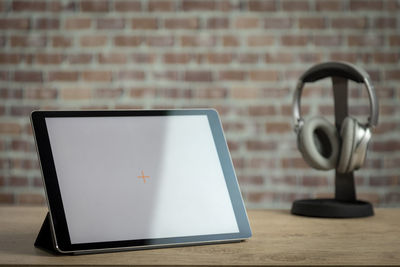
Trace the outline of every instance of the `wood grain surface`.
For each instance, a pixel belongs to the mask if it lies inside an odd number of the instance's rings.
[[[111,253],[74,256],[56,256],[35,248],[33,244],[47,211],[44,207],[0,207],[0,265],[97,265],[101,266],[120,265],[204,265],[234,265],[238,266],[261,265],[400,265],[400,209],[375,209],[375,216],[361,219],[324,219],[293,216],[286,210],[249,210],[249,218],[254,236],[245,242],[225,244],[169,248]]]

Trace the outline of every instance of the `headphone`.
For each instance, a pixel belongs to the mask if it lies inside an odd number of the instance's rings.
[[[377,125],[378,119],[378,102],[373,85],[370,81],[369,75],[363,70],[351,64],[342,62],[328,62],[315,65],[309,69],[299,78],[293,100],[293,108],[294,130],[297,135],[297,145],[299,150],[302,154],[305,161],[312,167],[319,170],[326,170],[335,169],[340,173],[347,173],[358,169],[363,165],[366,155],[368,144],[371,138],[371,128]],[[340,127],[340,131],[331,123],[323,117],[317,116],[305,121],[301,116],[300,106],[302,91],[305,83],[314,82],[327,77],[342,77],[365,85],[367,89],[369,98],[370,113],[366,124],[359,123],[356,119],[349,116],[344,119]],[[347,101],[346,98],[341,101]]]

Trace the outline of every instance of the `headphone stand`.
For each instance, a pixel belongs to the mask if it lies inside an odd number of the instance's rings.
[[[335,199],[309,199],[297,200],[293,202],[291,212],[292,214],[313,217],[336,218],[350,218],[365,217],[374,215],[372,204],[364,201],[357,200],[356,196],[354,174],[353,172],[345,173],[338,173],[336,170],[335,175]],[[347,79],[340,77],[332,77],[334,98],[335,120],[336,128],[340,131],[342,122],[348,115],[348,94]]]

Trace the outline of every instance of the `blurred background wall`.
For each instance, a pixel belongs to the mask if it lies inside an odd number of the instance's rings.
[[[374,133],[365,167],[356,173],[357,191],[359,198],[371,201],[377,206],[400,207],[400,2],[395,0],[264,0],[224,0],[220,1],[178,0],[123,1],[117,0],[83,1],[20,1],[0,0],[0,204],[45,204],[45,198],[29,118],[30,111],[38,109],[134,109],[211,107],[219,111],[246,205],[250,208],[288,208],[294,199],[307,197],[332,196],[334,189],[334,171],[323,172],[310,169],[304,162],[296,148],[296,138],[291,128],[291,101],[297,78],[314,63],[332,60],[348,61],[366,69],[375,85],[380,101],[380,122]],[[303,107],[306,118],[321,113],[333,122],[333,102],[329,79],[309,86],[304,90]],[[351,113],[365,122],[368,112],[368,99],[364,88],[351,83]]]

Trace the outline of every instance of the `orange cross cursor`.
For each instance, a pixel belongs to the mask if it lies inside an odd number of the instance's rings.
[[[142,169],[141,173],[142,175],[141,176],[137,176],[140,180],[140,178],[143,179],[144,183],[146,183],[146,178],[150,178],[150,176],[146,176],[145,177],[144,172]]]

